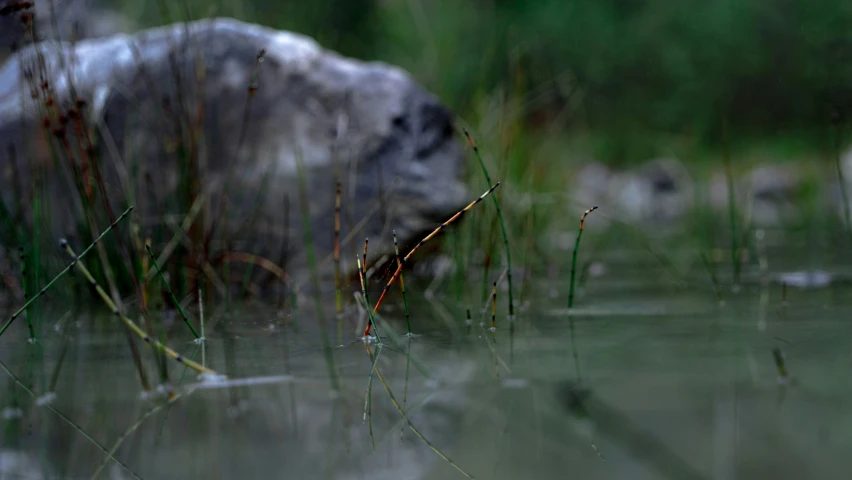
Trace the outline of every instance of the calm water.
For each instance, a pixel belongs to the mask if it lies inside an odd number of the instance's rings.
[[[819,290],[788,289],[786,303],[777,284],[762,287],[748,268],[746,287],[719,307],[706,274],[695,267],[683,287],[649,257],[615,256],[578,296],[574,324],[574,349],[565,306],[564,275],[531,281],[531,303],[518,316],[513,336],[503,318],[494,335],[475,320],[469,334],[463,323],[463,307],[450,300],[427,300],[411,286],[414,325],[430,320],[410,343],[414,358],[406,380],[406,354],[388,339],[377,364],[393,393],[425,437],[475,478],[690,479],[847,479],[852,471],[852,326],[852,290],[841,282]],[[334,365],[341,392],[334,396],[312,307],[305,303],[301,313],[288,315],[245,307],[238,316],[212,311],[203,361],[229,378],[229,382],[199,384],[195,376],[170,364],[169,377],[181,396],[167,406],[161,399],[144,398],[123,336],[117,328],[99,331],[83,318],[72,334],[50,406],[42,406],[7,373],[1,371],[0,478],[88,478],[105,461],[100,478],[237,478],[440,479],[464,477],[407,428],[378,378],[372,383],[372,438],[363,414],[371,363],[363,343],[356,342],[334,348]],[[0,362],[39,398],[47,388],[61,348],[60,335],[52,334],[37,348],[25,343],[26,325],[20,321],[0,339]],[[177,326],[168,343],[200,362],[203,354]],[[779,347],[791,378],[782,383],[771,352]],[[399,333],[404,332],[399,304],[390,304],[385,313]],[[157,379],[148,350],[142,350],[150,379]],[[778,268],[797,263],[785,257],[769,261]],[[457,321],[455,330],[441,325],[444,314]],[[109,451],[122,439],[110,461],[95,441]],[[843,272],[808,260],[808,267]],[[354,328],[347,328],[347,339],[355,340]]]

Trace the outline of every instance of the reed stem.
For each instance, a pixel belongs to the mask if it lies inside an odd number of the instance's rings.
[[[417,250],[421,246],[433,238],[450,224],[454,222],[495,190],[501,183],[497,182],[484,193],[464,208],[459,211],[421,240],[413,247],[398,266],[391,278],[385,286],[377,302],[372,311],[376,313],[381,305],[387,293],[392,285],[400,275],[405,264]],[[368,336],[370,332],[370,325],[369,323],[363,335]]]
[[[22,245],[19,249],[19,255],[21,267],[21,285],[25,303],[28,299],[27,273],[25,251]],[[29,309],[27,310],[26,315],[28,327],[30,335],[30,342],[35,342],[36,338]]]
[[[303,162],[301,154],[296,154],[296,161],[298,180],[298,185],[302,214],[303,239],[312,283],[317,320],[319,324],[325,358],[332,389],[336,392],[340,391],[338,379],[334,366],[334,357],[325,322],[320,286],[316,255],[313,241],[305,174]]]
[[[207,374],[216,375],[216,372],[184,357],[180,354],[153,338],[142,330],[137,324],[122,314],[117,306],[109,296],[93,277],[81,259],[75,253],[66,240],[62,239],[60,242],[61,247],[74,259],[72,263],[74,263],[105,304],[126,326],[146,343],[178,362],[187,366],[201,373]]]
[[[573,306],[575,291],[575,281],[577,262],[579,247],[584,228],[584,223],[587,216],[592,212],[598,208],[598,206],[594,206],[584,212],[580,220],[580,224],[573,251],[570,278],[568,303],[568,307],[570,310]]]
[[[158,264],[149,244],[146,244],[145,247],[156,270],[172,301],[182,318],[184,322],[189,328],[196,339],[202,338],[201,337],[192,325],[173,292],[163,274]]]
[[[512,271],[511,254],[506,227],[499,201],[496,196],[492,197],[497,213],[501,229],[505,249],[508,273],[507,272],[508,290],[508,308],[509,314],[508,321],[513,323],[514,319],[513,284],[512,279]],[[490,176],[477,146],[465,128],[464,133],[479,162],[486,180],[489,185],[491,184]]]

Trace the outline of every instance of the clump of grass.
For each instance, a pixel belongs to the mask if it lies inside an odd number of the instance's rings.
[[[122,314],[119,308],[106,293],[94,278],[86,267],[83,261],[75,253],[66,240],[62,239],[59,244],[72,258],[77,267],[105,304],[116,317],[145,342],[174,360],[191,368],[200,373],[212,375],[217,375],[216,372],[184,357],[159,341],[153,339],[136,325],[137,324]]]
[[[11,318],[0,329],[0,337],[13,322],[17,318],[34,302],[43,295],[60,279],[66,274],[98,243],[120,222],[135,208],[131,206],[117,219],[106,229],[85,249],[70,263],[46,285],[42,288],[20,308],[12,314]]]

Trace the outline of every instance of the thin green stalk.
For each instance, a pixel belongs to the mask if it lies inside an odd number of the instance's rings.
[[[410,333],[407,337],[406,358],[406,364],[405,379],[403,401],[403,408],[407,410],[407,395],[409,383],[410,370],[411,356],[411,344],[412,336]],[[401,429],[401,437],[404,430],[404,425]]]
[[[570,278],[568,305],[568,312],[569,326],[572,348],[572,353],[575,365],[575,370],[577,382],[581,382],[581,377],[579,360],[579,356],[576,344],[576,339],[572,309],[574,300],[575,278],[578,252],[581,238],[584,230],[584,223],[586,218],[590,213],[599,207],[595,206],[585,211],[581,217],[579,229],[572,255],[572,262]]]
[[[375,322],[374,311],[370,309],[368,294],[366,288],[365,271],[361,259],[356,255],[356,264],[358,269],[363,301],[368,315],[368,330],[375,329],[376,342],[381,344],[381,337],[379,329]],[[363,338],[368,338],[366,333]]]
[[[48,392],[54,392],[59,378],[59,374],[64,363],[69,343],[70,336],[68,332],[68,328],[66,326],[63,330],[59,355],[55,365],[47,391]]]
[[[161,437],[167,422],[174,403],[177,399],[183,395],[190,395],[194,390],[192,388],[183,390],[183,393],[177,392],[172,398],[169,403],[168,408],[163,418],[157,434],[158,441]],[[177,387],[182,386],[186,376],[187,371],[187,367],[185,367],[178,381]],[[193,359],[201,347],[202,353],[203,351],[204,343],[196,346],[189,359]],[[119,444],[118,440],[116,444]]]
[[[343,318],[341,274],[340,251],[341,210],[342,184],[338,179],[336,186],[334,220],[333,254],[335,273],[335,297],[337,320],[337,344],[342,343],[342,332]]]
[[[196,339],[196,343],[201,343],[202,365],[206,367],[206,339],[204,325],[204,321],[203,298],[201,288],[199,285],[197,297],[198,297],[199,318],[201,331],[201,338]]]
[[[581,239],[584,229],[584,223],[587,215],[598,208],[598,206],[593,206],[593,207],[585,211],[581,218],[579,229],[572,255],[572,260],[570,278],[568,304],[569,311],[573,307],[575,288],[575,280],[578,252]]]
[[[507,276],[508,286],[508,298],[509,322],[514,322],[514,310],[512,280],[512,272],[511,255],[507,232],[501,208],[498,200],[496,196],[492,197],[497,213],[503,238],[505,248],[507,265],[508,272]],[[491,185],[491,179],[478,148],[465,128],[464,133],[467,138],[469,143],[473,149],[482,169],[483,173],[488,184]]]
[[[372,386],[373,376],[377,367],[377,363],[380,357],[382,350],[382,346],[381,344],[377,346],[375,357],[372,353],[368,344],[367,349],[368,355],[371,361],[371,369],[369,374],[365,396],[364,410],[362,418],[362,422],[368,422],[369,426],[369,433],[373,449],[375,452],[375,440],[373,431],[372,416]]]
[[[172,301],[185,323],[189,328],[196,339],[200,339],[200,336],[190,322],[186,314],[182,308],[178,300],[171,289],[160,268],[149,244],[146,243],[145,247],[159,276],[161,281],[169,294]]]
[[[105,230],[64,269],[58,274],[44,287],[11,316],[10,320],[0,328],[0,337],[12,323],[17,318],[35,301],[49,290],[49,288],[73,268],[78,262],[84,256],[110,231],[130,213],[135,207],[131,206],[114,222]]]
[[[403,301],[405,318],[406,320],[407,332],[410,337],[412,334],[410,319],[410,314],[408,306],[404,281],[403,274],[400,272],[400,284]],[[395,230],[393,230],[393,238],[398,268],[404,268],[403,260],[399,252],[397,237]]]
[[[316,255],[313,242],[305,175],[304,167],[301,155],[297,155],[296,160],[298,179],[298,184],[302,214],[303,233],[306,255],[312,281],[316,313],[322,336],[323,348],[332,389],[337,392],[341,389],[335,371],[333,354],[326,327],[322,301]]]
[[[23,246],[19,246],[19,255],[21,266],[21,284],[25,303],[28,299],[27,273],[25,251]],[[35,342],[36,338],[32,323],[31,316],[28,310],[26,314],[28,327],[30,335],[30,342]]]
[[[736,205],[733,175],[727,137],[727,121],[723,121],[723,160],[725,168],[728,196],[728,208],[730,232],[732,273],[733,279],[733,288],[736,289],[739,283],[740,272],[739,251],[737,236],[737,230]]]
[[[407,335],[408,339],[406,351],[406,360],[405,379],[403,399],[403,408],[407,408],[407,395],[409,383],[411,356],[410,352],[412,335],[410,319],[410,313],[408,307],[403,274],[400,272],[400,284],[403,301],[405,318],[407,327]],[[399,252],[397,236],[395,230],[393,230],[393,238],[398,268],[403,268],[403,262]]]
[[[488,298],[488,280],[494,253],[494,241],[495,233],[499,220],[496,215],[491,218],[488,236],[485,240],[485,251],[481,290],[481,301],[486,301]]]
[[[106,457],[91,476],[89,480],[94,480],[98,477],[109,462],[110,459],[114,459],[115,453],[126,438],[136,430],[139,426],[165,406],[170,406],[183,396],[179,393],[163,403],[157,404],[144,413],[127,429],[122,433],[106,453]]]
[[[31,259],[33,267],[32,284],[33,289],[37,288],[40,283],[39,272],[38,268],[41,264],[40,247],[40,225],[43,220],[42,216],[44,215],[40,193],[43,189],[42,181],[37,181],[38,189],[34,194],[33,203],[33,233]],[[14,319],[14,315],[9,321],[0,331],[0,336],[11,323]],[[37,294],[33,295],[32,300],[36,300],[47,287]],[[37,313],[32,311],[36,309],[27,310],[35,316]],[[28,319],[31,314],[28,313]],[[27,304],[31,303],[28,300]]]
[[[496,321],[497,289],[497,282],[493,282],[492,301],[492,307],[491,326],[490,330],[493,332],[496,332]]]

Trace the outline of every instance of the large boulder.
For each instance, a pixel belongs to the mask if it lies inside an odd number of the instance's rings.
[[[105,192],[115,214],[135,203],[142,230],[167,232],[154,238],[160,248],[173,233],[165,224],[178,225],[195,204],[201,207],[193,228],[202,232],[196,239],[215,229],[208,252],[242,251],[285,260],[289,275],[304,278],[307,262],[300,212],[307,210],[320,261],[332,252],[336,182],[343,185],[343,239],[353,246],[369,236],[371,252],[391,252],[390,229],[395,229],[402,242],[411,241],[461,206],[470,198],[462,181],[462,152],[454,136],[451,114],[403,70],[383,63],[356,61],[325,50],[310,38],[229,19],[211,19],[74,43],[44,42],[18,50],[0,70],[0,193],[6,205],[27,205],[34,183],[34,167],[40,165],[47,187],[52,231],[57,237],[72,234],[82,222],[84,198],[93,198],[97,212],[107,210],[98,193]],[[298,163],[303,164],[308,195],[307,205],[299,201]],[[87,172],[92,186],[75,187],[74,176]],[[352,267],[352,249],[345,248],[344,263]]]

